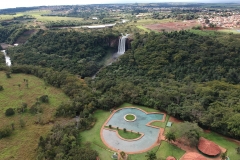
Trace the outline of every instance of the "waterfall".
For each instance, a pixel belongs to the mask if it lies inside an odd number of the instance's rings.
[[[128,35],[127,33],[125,37],[124,35],[119,39],[118,50],[118,54],[124,54],[125,50],[126,42],[127,37],[128,39]]]
[[[5,50],[0,51],[3,52],[3,53],[5,57],[6,64],[7,66],[11,66],[11,62],[10,58],[7,54]]]

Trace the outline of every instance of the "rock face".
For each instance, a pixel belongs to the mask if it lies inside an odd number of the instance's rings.
[[[127,37],[126,44],[126,50],[131,49],[131,43],[132,39],[128,38]]]
[[[112,38],[108,40],[108,46],[114,48],[118,48],[119,40],[120,37],[116,38]],[[131,49],[131,42],[134,40],[130,38],[127,38],[126,41],[126,47],[125,47],[127,52],[128,49]]]
[[[112,39],[110,39],[109,42],[109,46],[115,48],[119,47],[118,46],[118,39],[116,38]]]

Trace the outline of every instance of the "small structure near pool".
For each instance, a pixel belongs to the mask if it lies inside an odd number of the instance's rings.
[[[221,152],[221,150],[218,145],[217,145],[213,142],[206,139],[202,137],[201,137],[199,141],[198,147],[199,151],[208,156],[212,156],[213,157],[219,155]]]
[[[172,126],[172,122],[167,122],[167,125],[165,126],[170,127]]]

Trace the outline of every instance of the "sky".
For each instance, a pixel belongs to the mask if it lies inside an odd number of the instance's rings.
[[[99,4],[125,3],[150,3],[173,2],[193,2],[210,3],[229,2],[236,2],[240,3],[240,0],[0,0],[3,1],[0,5],[0,9],[8,8],[23,7],[37,6],[41,6],[46,5],[44,6],[51,5],[69,5],[88,4]]]

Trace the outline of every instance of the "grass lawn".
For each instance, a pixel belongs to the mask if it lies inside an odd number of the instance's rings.
[[[127,139],[135,139],[141,136],[141,134],[140,134],[126,130],[124,133],[124,130],[120,129],[114,128],[111,127],[112,130],[116,130],[121,137]],[[105,126],[105,128],[109,128],[109,126]]]
[[[227,149],[227,153],[231,160],[238,160],[240,157],[240,155],[236,153],[236,149],[238,145],[234,142],[228,140],[224,137],[220,135],[213,132],[207,133],[204,132],[202,136],[209,140],[210,140],[214,142],[220,146],[226,149]]]
[[[102,159],[107,160],[111,160],[111,154],[112,156],[113,152],[108,151],[108,149],[103,143],[100,137],[100,131],[102,126],[107,119],[110,115],[110,112],[101,110],[98,110],[93,114],[97,121],[94,126],[94,127],[89,130],[84,131],[80,133],[82,143],[91,142],[91,148],[96,150],[99,154],[99,157]]]
[[[147,158],[145,157],[147,154],[147,152],[143,152],[145,153],[135,154],[129,155],[129,159],[132,160],[144,160]],[[151,150],[150,149],[149,153],[150,151],[157,152],[158,148],[158,147],[159,146],[155,147]]]
[[[206,30],[204,31],[202,30],[192,30],[194,29],[189,30],[189,31],[195,34],[197,34],[203,36],[215,36],[220,35],[216,33],[220,33],[218,31],[214,31],[208,30],[210,31]]]
[[[135,139],[141,136],[140,134],[128,131],[124,132],[123,130],[118,130],[119,135],[124,138],[127,139]]]
[[[186,152],[177,147],[167,142],[163,141],[162,141],[160,146],[157,152],[156,153],[156,154],[158,158],[162,157],[160,158],[165,158],[165,159],[169,156],[173,156],[178,159]]]
[[[240,34],[240,32],[237,32],[237,30],[225,29],[227,30],[216,30],[218,31],[210,30],[196,30],[190,29],[189,31],[193,33],[198,34],[202,36],[219,36],[217,37],[221,36],[219,37],[223,36],[221,37],[228,35],[230,33],[236,34]]]
[[[41,15],[48,14],[51,12],[47,10],[40,10],[42,11],[34,10],[33,11],[21,12],[16,15],[31,15],[39,21],[44,21],[42,22],[49,21],[57,21],[64,20],[68,19],[68,17],[64,17],[50,16],[43,16]]]
[[[8,20],[12,20],[14,17],[14,15],[0,15],[0,21]]]
[[[231,33],[236,34],[240,34],[240,32],[237,31],[237,29],[222,29],[224,30],[219,30],[220,32]]]
[[[162,140],[160,147],[159,146],[155,147],[151,150],[148,152],[151,152],[152,151],[156,153],[157,158],[165,158],[165,159],[169,156],[173,156],[179,159],[179,158],[186,152],[177,147],[167,142],[163,141]],[[147,153],[146,151],[145,153],[130,155],[129,156],[131,160],[139,160],[146,159],[145,156]]]
[[[50,120],[54,120],[54,116],[56,108],[64,101],[68,101],[69,99],[61,90],[50,86],[46,85],[43,80],[31,75],[21,74],[11,74],[12,78],[6,78],[5,72],[0,72],[0,85],[2,85],[4,89],[3,91],[0,91],[0,128],[1,128],[14,122],[15,129],[10,137],[6,138],[0,139],[0,160],[13,159],[9,157],[13,157],[15,159],[35,159],[36,155],[36,150],[40,136],[48,133],[54,124],[37,125],[34,123],[40,119],[45,123]],[[23,102],[28,104],[28,109],[36,102],[36,98],[37,98],[43,95],[49,95],[49,104],[41,104],[43,110],[42,114],[33,115],[28,112],[21,114],[17,113],[10,117],[6,117],[4,113],[7,108],[15,108],[20,107]],[[20,119],[25,120],[26,124],[25,128],[21,128],[19,122]],[[23,79],[28,79],[28,87],[27,89]]]
[[[156,121],[149,124],[157,127],[164,128],[165,128],[170,116],[168,115],[166,115],[166,118],[164,122]]]
[[[139,19],[141,20],[137,20],[137,23],[133,23],[133,24],[142,25],[146,25],[160,23],[173,22],[177,20],[171,19],[164,19],[160,20],[154,19]]]
[[[150,125],[162,128],[165,128],[166,124],[165,122],[156,121],[151,123],[150,124]]]
[[[152,31],[148,29],[143,26],[137,25],[139,26],[135,26],[138,28],[144,30],[144,31],[149,33],[150,32]]]
[[[25,15],[31,15],[39,21],[45,22],[50,21],[62,21],[60,20],[67,21],[82,21],[83,19],[84,18],[70,17],[66,17],[50,16],[43,16],[41,15],[52,13],[48,10],[40,10],[42,11],[36,10],[31,10],[33,11],[19,12],[15,15],[0,15],[0,21],[6,20],[10,20],[14,18],[15,17],[17,17]]]
[[[135,118],[135,116],[131,115],[127,115],[126,118],[128,120],[134,120]]]

